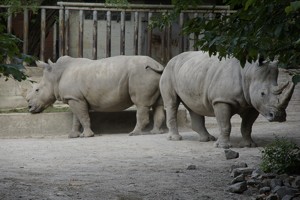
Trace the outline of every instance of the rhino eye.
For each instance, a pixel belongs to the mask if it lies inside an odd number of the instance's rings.
[[[37,92],[39,92],[39,89],[34,90]]]
[[[261,92],[261,96],[264,96],[266,94],[263,92]]]

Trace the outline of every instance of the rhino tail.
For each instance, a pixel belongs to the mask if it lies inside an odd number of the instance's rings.
[[[161,73],[160,74],[163,72],[164,68],[162,65],[158,65],[154,67],[155,66],[150,66],[148,65],[144,68],[146,69],[150,68],[152,70],[157,73]]]

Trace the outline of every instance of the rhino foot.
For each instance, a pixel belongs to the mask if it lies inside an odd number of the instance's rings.
[[[81,135],[80,133],[80,137],[93,137],[94,136],[94,132],[93,132],[90,130],[85,130]]]
[[[162,134],[165,132],[163,130],[159,129],[154,129],[149,132],[152,134]]]
[[[132,136],[143,135],[142,132],[138,131],[133,131],[129,133],[129,136]]]
[[[76,131],[72,131],[68,136],[70,138],[76,138],[80,136],[80,132]]]
[[[200,141],[201,142],[216,141],[216,138],[214,136],[210,135],[206,136],[207,135],[203,136],[200,136],[199,142]]]
[[[227,149],[233,146],[231,144],[229,141],[223,141],[219,139],[214,143],[214,147],[218,148],[222,148]]]
[[[177,141],[182,140],[182,136],[179,134],[169,134],[168,137],[169,140],[172,140]]]
[[[244,147],[257,147],[258,145],[252,140],[244,140],[239,143],[239,147],[243,148]]]

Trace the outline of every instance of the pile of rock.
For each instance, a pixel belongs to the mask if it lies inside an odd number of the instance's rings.
[[[300,175],[289,175],[285,174],[279,175],[271,173],[266,173],[262,172],[259,168],[255,169],[256,168],[249,168],[246,163],[239,163],[232,166],[230,171],[233,178],[228,188],[228,191],[234,193],[244,193],[245,191],[249,192],[254,196],[256,200],[300,200]]]

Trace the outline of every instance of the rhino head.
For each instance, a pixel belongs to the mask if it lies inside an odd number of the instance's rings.
[[[275,63],[265,63],[260,66],[258,64],[245,66],[245,72],[244,85],[248,85],[243,89],[249,94],[245,94],[247,101],[261,114],[270,122],[274,121],[281,122],[286,121],[286,109],[293,93],[295,86],[293,82],[288,81],[284,83],[278,84],[278,68]]]
[[[40,61],[37,61],[36,63],[38,67],[42,67],[44,68],[42,80],[37,84],[33,84],[33,87],[27,92],[26,99],[28,103],[28,106],[29,112],[34,113],[39,113],[54,103],[56,100],[54,93],[53,82],[52,68],[51,65]]]

